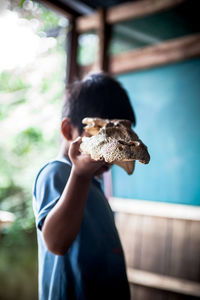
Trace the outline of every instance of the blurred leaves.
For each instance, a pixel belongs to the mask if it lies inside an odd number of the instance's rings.
[[[0,299],[8,300],[18,298],[22,300],[37,300],[37,249],[35,227],[35,219],[32,206],[32,191],[34,180],[39,170],[45,162],[57,155],[59,144],[59,128],[62,98],[64,94],[65,62],[66,64],[65,44],[67,25],[66,19],[32,1],[25,0],[21,1],[15,0],[8,0],[10,10],[21,18],[21,22],[25,22],[40,39],[40,46],[45,46],[32,62],[19,68],[14,68],[0,71],[0,128],[0,210],[9,211],[15,215],[15,221],[11,226],[3,228],[0,233],[0,283],[4,288],[0,290]],[[50,43],[47,48],[45,43]]]
[[[54,27],[59,26],[59,22],[61,18],[62,17],[60,17],[55,13],[53,13],[53,12],[46,9],[43,9],[42,7],[41,14],[41,18],[44,20],[42,25],[41,30],[44,31],[48,30],[50,28]]]
[[[0,73],[0,119],[1,123],[0,140],[0,209],[14,213],[16,220],[13,225],[3,230],[1,241],[1,251],[4,247],[17,246],[27,246],[27,233],[35,233],[35,222],[32,205],[32,189],[34,180],[39,169],[43,164],[57,154],[58,148],[61,102],[64,94],[65,58],[65,45],[66,29],[67,23],[64,18],[36,3],[31,1],[20,1],[10,0],[10,10],[15,11],[23,20],[25,17],[33,28],[36,35],[41,36],[41,32],[44,32],[44,43],[47,31],[58,26],[63,29],[58,31],[58,36],[52,38],[53,43],[50,50],[47,50],[38,56],[34,62],[21,69],[3,70]]]
[[[36,128],[30,127],[23,131],[22,131],[15,136],[15,147],[14,151],[18,156],[24,155],[32,150],[33,144],[34,146],[40,142],[44,141],[43,140],[42,132],[40,128]]]
[[[2,71],[4,72],[0,73],[0,91],[1,93],[10,92],[19,91],[17,90],[25,89],[29,87],[29,85],[24,82],[23,83],[23,79],[17,76],[16,75],[6,71]]]

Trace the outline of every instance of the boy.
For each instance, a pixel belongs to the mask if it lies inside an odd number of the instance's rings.
[[[39,254],[39,300],[107,300],[118,299],[125,300],[130,299],[129,288],[126,273],[123,251],[114,222],[113,214],[101,188],[99,177],[102,173],[109,169],[109,165],[103,161],[93,161],[89,155],[84,154],[79,151],[82,136],[84,135],[83,126],[81,122],[84,117],[96,117],[112,119],[129,119],[135,126],[135,116],[126,92],[116,80],[103,73],[91,74],[84,80],[76,82],[69,87],[63,108],[61,130],[63,137],[61,149],[58,157],[45,165],[40,171],[35,181],[34,190],[34,210],[36,219]]]

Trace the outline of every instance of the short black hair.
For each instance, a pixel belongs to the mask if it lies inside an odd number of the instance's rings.
[[[82,119],[86,117],[97,117],[105,119],[125,119],[130,120],[133,126],[137,125],[134,111],[132,107],[128,96],[125,90],[118,81],[109,75],[103,72],[86,75],[88,76],[83,80],[77,81],[67,87],[66,95],[62,111],[62,118],[70,117],[71,122],[78,130],[80,135],[82,133],[83,129]]]

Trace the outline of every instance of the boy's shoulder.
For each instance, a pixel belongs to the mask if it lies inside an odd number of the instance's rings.
[[[35,184],[36,186],[37,182],[42,180],[43,181],[47,180],[51,178],[65,178],[70,174],[71,168],[71,163],[65,158],[58,158],[58,157],[56,158],[51,160],[44,164],[40,169],[36,176],[35,180]]]

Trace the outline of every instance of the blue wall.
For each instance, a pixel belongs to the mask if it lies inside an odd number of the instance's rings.
[[[137,162],[134,174],[130,176],[126,174],[124,170],[118,167],[113,167],[113,190],[114,196],[147,200],[179,203],[195,205],[200,205],[200,59],[193,59],[188,61],[152,69],[118,76],[118,79],[123,85],[128,92],[135,110],[137,118],[137,125],[135,129],[139,136],[148,147],[151,157],[150,165],[144,165]]]

